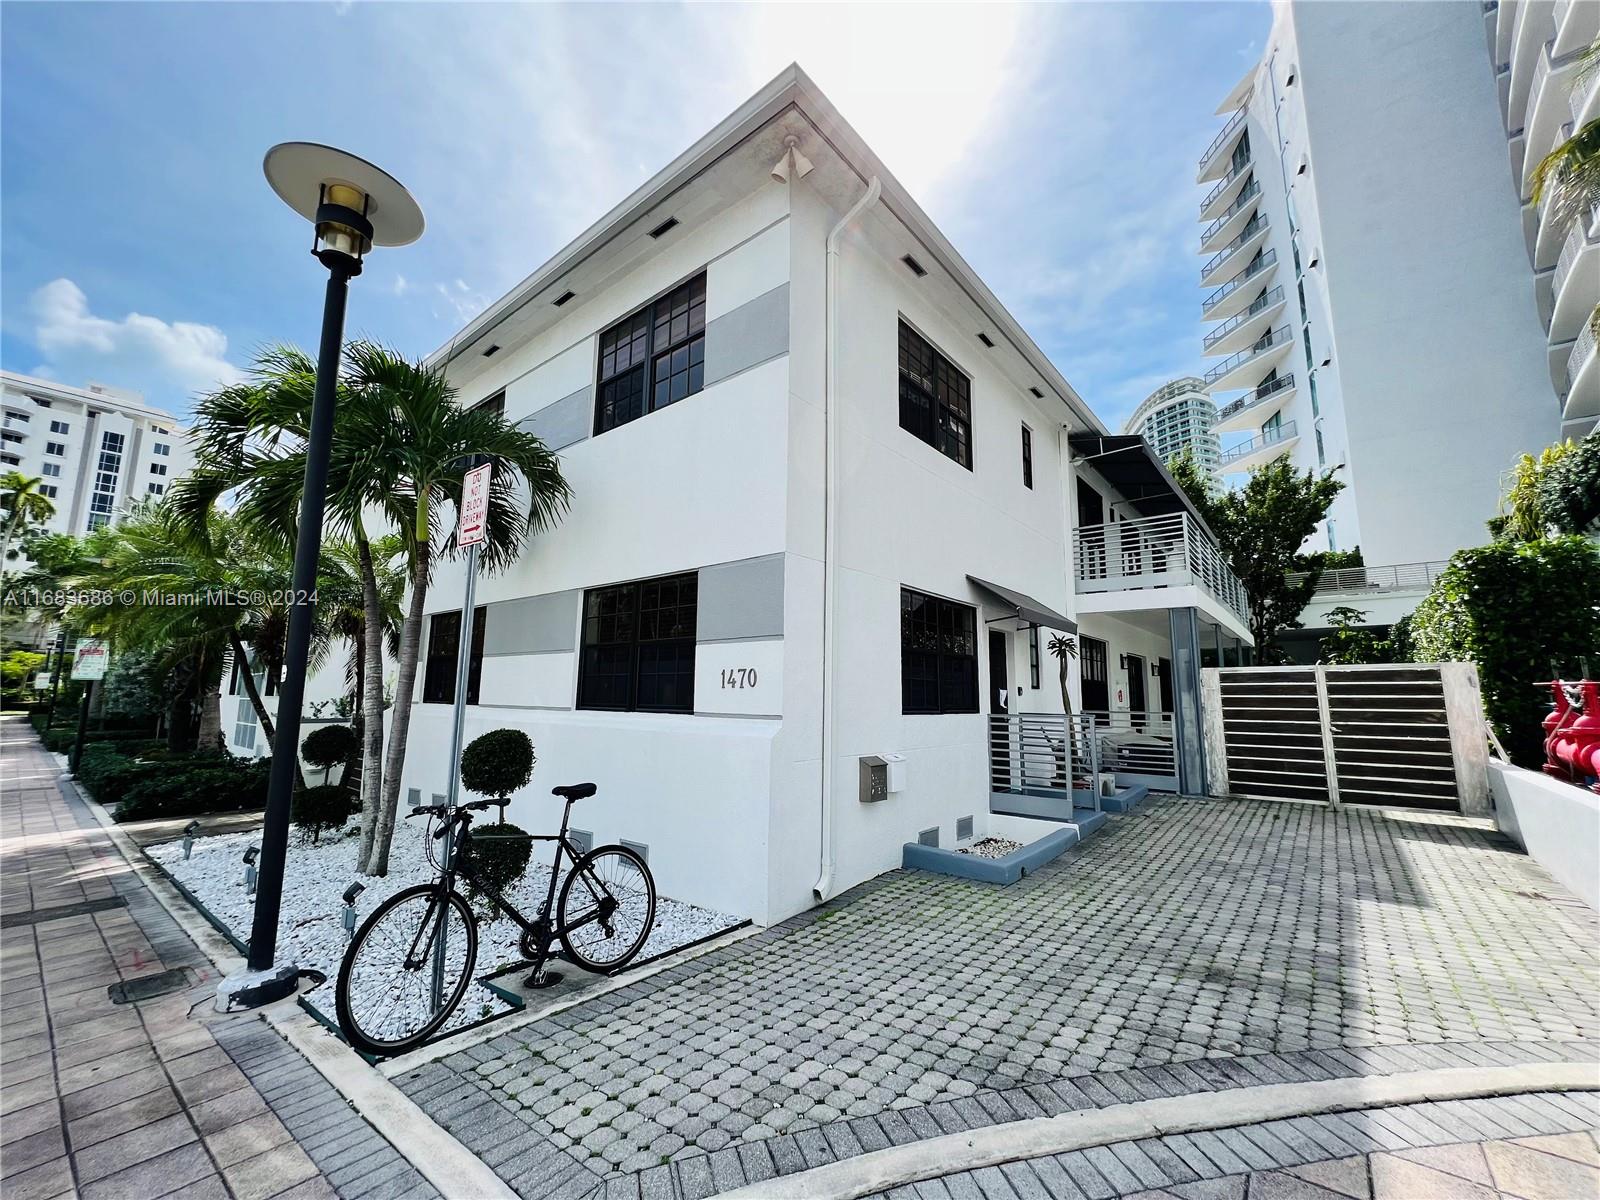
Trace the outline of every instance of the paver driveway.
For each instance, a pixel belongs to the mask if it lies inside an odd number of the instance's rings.
[[[1582,1042],[1600,1031],[1595,919],[1499,836],[1454,819],[1278,804],[1160,799],[1123,818],[1039,873],[1008,889],[900,871],[746,941],[402,1076],[396,1081],[527,1195],[586,1194],[602,1178],[644,1171],[679,1194],[706,1192],[717,1163],[746,1164],[738,1183],[800,1148],[807,1160],[857,1154],[878,1129],[891,1142],[902,1125],[942,1132],[957,1115],[967,1126],[1030,1115],[1027,1086],[1079,1079],[1090,1104],[1100,1102],[1085,1079],[1145,1068],[1165,1091],[1219,1086],[1205,1069],[1217,1061],[1279,1054],[1311,1063],[1321,1051],[1389,1045]],[[525,1178],[527,1166],[555,1161],[566,1177]],[[1592,1045],[1537,1052],[1591,1060]]]

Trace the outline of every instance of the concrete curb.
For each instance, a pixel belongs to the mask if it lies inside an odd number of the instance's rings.
[[[439,1125],[385,1077],[370,1069],[352,1049],[326,1031],[292,999],[264,1008],[257,1018],[265,1020],[309,1062],[401,1156],[449,1200],[517,1200],[517,1195],[482,1161]],[[63,774],[61,782],[72,788],[140,880],[224,977],[245,965],[231,944],[183,898],[167,877],[153,865],[99,803]]]
[[[1492,1068],[1455,1068],[1252,1087],[1138,1102],[1009,1123],[876,1151],[719,1194],[731,1200],[855,1200],[916,1182],[977,1169],[1125,1141],[1255,1124],[1276,1120],[1377,1107],[1550,1091],[1600,1091],[1600,1073],[1593,1064],[1542,1063]]]

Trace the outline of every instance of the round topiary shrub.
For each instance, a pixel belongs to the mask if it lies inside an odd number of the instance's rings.
[[[526,734],[519,730],[504,728],[481,735],[467,746],[461,756],[461,783],[470,791],[482,796],[503,800],[527,785],[531,778],[536,760],[535,749]]]
[[[314,729],[306,735],[301,744],[301,755],[308,764],[325,772],[325,784],[333,768],[347,763],[354,752],[357,744],[357,735],[350,725],[326,725]]]
[[[503,821],[497,824],[485,827],[482,832],[474,832],[469,843],[470,862],[473,870],[483,885],[502,895],[525,873],[531,856],[532,837],[520,827]],[[469,882],[467,888],[469,898],[475,901],[481,919],[492,921],[498,915],[488,902],[483,890]]]
[[[303,838],[308,836],[313,844],[319,843],[321,832],[342,828],[349,820],[355,807],[355,798],[341,785],[321,785],[297,791],[291,799],[291,820],[300,830]]]

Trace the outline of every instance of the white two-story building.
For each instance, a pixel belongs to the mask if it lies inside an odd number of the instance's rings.
[[[922,838],[956,846],[1005,825],[1005,810],[1073,820],[1070,786],[1017,747],[1021,715],[1063,712],[1051,634],[1080,634],[1087,682],[1074,681],[1074,703],[1108,713],[1102,770],[1201,789],[1196,681],[1203,655],[1237,661],[1247,637],[1234,584],[1158,462],[1138,438],[1113,437],[842,117],[797,67],[792,67],[458,334],[434,356],[465,404],[492,402],[558,450],[575,500],[563,523],[532,541],[513,567],[478,582],[466,737],[508,725],[527,731],[539,752],[535,782],[512,802],[511,820],[540,831],[560,816],[550,786],[594,779],[600,792],[574,809],[574,824],[597,840],[643,844],[663,892],[770,923],[901,863],[902,844]],[[445,791],[464,575],[459,562],[442,564],[433,583],[402,787],[414,803]],[[865,799],[863,758],[887,759],[882,798]],[[1079,539],[1096,546],[1088,566],[1073,557]]]

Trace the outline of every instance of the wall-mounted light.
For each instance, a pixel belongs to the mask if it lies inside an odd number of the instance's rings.
[[[1124,671],[1129,670],[1129,660],[1128,655],[1124,654],[1119,656],[1119,668]]]

